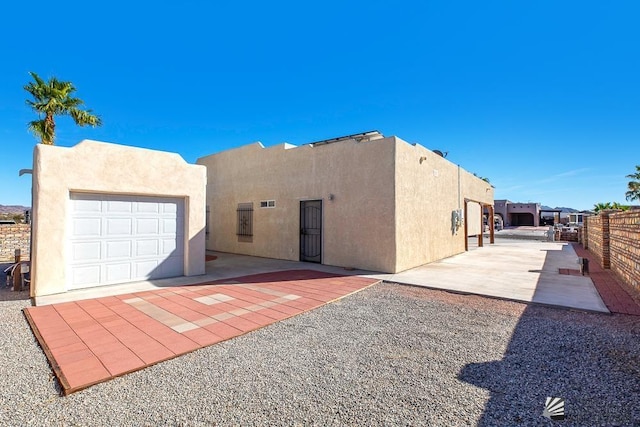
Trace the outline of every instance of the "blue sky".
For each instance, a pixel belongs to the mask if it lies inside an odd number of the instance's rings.
[[[624,202],[627,178],[640,162],[640,31],[637,2],[553,1],[423,1],[223,2],[193,1],[169,2],[44,2],[38,1],[5,3],[0,19],[0,41],[2,60],[0,70],[0,132],[3,166],[0,170],[0,204],[30,204],[30,176],[17,177],[20,168],[30,168],[36,139],[26,131],[26,123],[36,117],[25,104],[28,72],[73,81],[86,105],[100,115],[105,125],[97,129],[76,127],[68,117],[57,120],[57,146],[71,146],[86,138],[176,152],[190,162],[205,155],[259,140],[268,146],[286,141],[295,145],[374,129],[448,153],[449,160],[492,181],[496,198],[586,209],[598,202]]]

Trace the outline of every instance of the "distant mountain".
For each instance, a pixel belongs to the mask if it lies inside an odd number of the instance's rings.
[[[0,203],[0,214],[22,214],[27,210],[31,208],[19,205],[1,205]]]
[[[567,207],[560,207],[552,208],[548,206],[543,206],[545,205],[541,206],[541,210],[559,210],[562,212],[567,213],[571,213],[580,212],[579,210]]]
[[[563,212],[572,213],[579,212],[579,210],[567,207],[556,207],[555,209],[561,210]]]

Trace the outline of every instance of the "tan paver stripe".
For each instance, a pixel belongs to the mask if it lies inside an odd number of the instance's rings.
[[[299,296],[278,291],[250,284],[240,284],[235,286],[248,289],[262,293],[263,293],[274,296],[282,297],[293,296],[297,297],[298,298],[293,298],[291,299],[295,299],[299,298]]]
[[[276,299],[255,304],[242,308],[238,308],[230,311],[199,319],[190,322],[149,302],[147,297],[144,299],[138,297],[125,300],[122,301],[134,307],[161,323],[180,333],[196,329],[232,318],[234,317],[272,307],[294,300],[301,298],[300,296],[267,289],[263,289],[250,285],[243,285],[246,287],[273,296],[279,296]],[[206,305],[212,305],[236,299],[224,294],[218,293],[212,295],[193,298],[193,300]]]
[[[222,302],[226,302],[234,299],[234,298],[224,294],[219,293],[208,296],[205,296],[194,298],[194,300],[203,304],[208,305],[212,305],[217,304]]]
[[[157,306],[141,298],[132,298],[123,301],[136,308],[156,320],[173,329],[174,331],[182,333],[191,330],[200,328],[200,326],[184,319]]]

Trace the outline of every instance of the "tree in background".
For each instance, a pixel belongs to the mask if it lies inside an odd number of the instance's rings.
[[[21,224],[24,223],[24,214],[14,214],[10,216],[17,224]]]
[[[15,221],[16,224],[19,224],[24,223],[24,214],[8,213],[2,213],[4,214],[0,214],[0,220],[11,220]]]
[[[628,190],[625,194],[627,200],[629,201],[640,200],[640,165],[635,165],[636,171],[634,174],[627,175],[626,177],[632,179],[628,184]]]
[[[624,211],[626,211],[630,209],[630,206],[628,205],[623,205],[617,202],[613,202],[611,206],[612,209],[616,209]]]
[[[612,204],[609,202],[605,202],[607,203],[600,203],[594,204],[594,212],[599,213],[600,211],[612,209]]]
[[[76,90],[72,83],[61,81],[53,77],[46,82],[33,72],[29,72],[34,80],[23,88],[33,96],[33,100],[28,99],[26,103],[37,113],[40,119],[29,122],[28,128],[38,138],[42,144],[53,145],[55,137],[55,116],[70,116],[78,126],[85,126],[89,125],[94,127],[102,125],[101,119],[90,110],[83,110],[79,108],[85,102],[72,96]]]
[[[594,205],[594,212],[599,213],[600,211],[607,210],[618,210],[625,211],[630,209],[630,205],[623,205],[617,202],[607,202],[605,203],[598,203]]]

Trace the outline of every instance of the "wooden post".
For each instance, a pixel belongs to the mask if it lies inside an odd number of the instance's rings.
[[[490,244],[494,244],[495,242],[494,237],[495,239],[495,223],[494,219],[495,215],[494,206],[489,204],[488,208],[489,214],[490,240]]]
[[[13,286],[13,291],[22,291],[21,262],[21,249],[15,249],[14,260],[17,265],[15,267],[12,272]]]
[[[479,203],[480,207],[480,227],[481,231],[478,235],[478,247],[483,247],[484,227],[484,218],[483,207],[481,203]]]
[[[465,199],[464,204],[464,218],[463,216],[464,231],[465,251],[468,251],[468,232],[467,223],[468,219],[467,212],[467,202]]]

